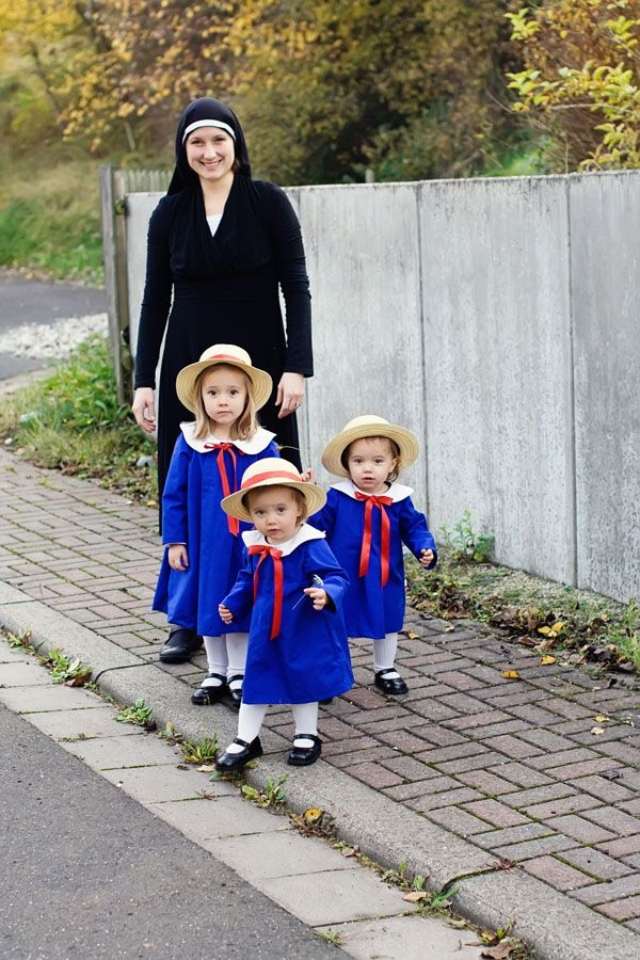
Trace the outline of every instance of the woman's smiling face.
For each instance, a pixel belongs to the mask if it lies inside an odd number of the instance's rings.
[[[214,127],[201,127],[192,132],[188,137],[185,145],[188,164],[201,179],[211,182],[220,180],[231,173],[235,157],[235,147],[233,138],[224,130]]]

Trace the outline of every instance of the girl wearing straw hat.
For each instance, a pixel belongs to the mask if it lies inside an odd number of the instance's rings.
[[[408,687],[396,669],[397,633],[403,626],[405,602],[403,543],[411,550],[423,566],[431,569],[437,562],[436,545],[424,515],[416,510],[411,499],[412,489],[397,482],[399,471],[416,461],[419,451],[417,439],[411,432],[380,417],[369,415],[350,420],[341,432],[329,442],[322,455],[322,463],[329,472],[344,478],[330,488],[325,507],[311,519],[311,523],[326,533],[329,544],[351,580],[345,599],[345,619],[349,638],[370,638],[373,642],[375,685],[388,696],[408,693]]]
[[[317,730],[318,701],[342,694],[352,687],[353,679],[346,633],[341,607],[347,582],[345,574],[327,544],[324,534],[304,522],[308,514],[322,508],[326,494],[315,484],[304,481],[293,464],[281,459],[265,459],[246,469],[240,490],[222,500],[222,508],[231,518],[255,523],[255,530],[244,533],[245,561],[235,584],[220,605],[220,617],[228,625],[244,617],[252,606],[245,681],[237,737],[215,764],[220,771],[236,770],[263,752],[258,735],[269,704],[291,704],[296,732],[287,763],[298,767],[312,764],[322,752]]]
[[[195,422],[181,423],[162,497],[164,555],[152,608],[166,613],[175,630],[188,630],[204,638],[209,674],[190,698],[195,705],[213,704],[228,693],[236,707],[240,704],[246,655],[248,618],[240,618],[228,628],[220,619],[217,606],[234,582],[242,558],[241,523],[225,514],[220,507],[220,499],[236,490],[246,469],[260,459],[279,455],[273,434],[258,426],[256,414],[270,396],[272,381],[268,373],[252,365],[248,352],[233,344],[215,344],[204,351],[199,360],[180,370],[175,384],[181,404],[196,415]]]

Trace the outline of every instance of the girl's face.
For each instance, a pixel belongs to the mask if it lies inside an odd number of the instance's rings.
[[[188,164],[202,180],[209,182],[216,182],[231,174],[235,155],[234,141],[226,131],[213,127],[203,127],[197,129],[190,134],[186,142],[186,154]]]
[[[398,467],[398,460],[394,453],[390,442],[387,438],[379,437],[370,437],[355,441],[348,447],[347,464],[350,477],[355,486],[367,493],[374,495],[384,494],[387,489],[387,480],[389,476]]]
[[[248,384],[246,376],[239,369],[229,366],[217,366],[204,375],[202,382],[202,398],[205,411],[209,419],[213,424],[229,429],[242,415],[247,401],[248,393]]]
[[[256,490],[249,495],[248,504],[248,509],[256,529],[272,544],[282,543],[292,538],[303,520],[303,511],[300,503],[293,490],[284,486],[273,486]]]

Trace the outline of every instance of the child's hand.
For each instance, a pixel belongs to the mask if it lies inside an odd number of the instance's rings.
[[[187,546],[183,544],[174,544],[168,547],[168,560],[170,567],[174,570],[181,572],[185,571],[189,565]]]
[[[419,561],[421,565],[427,567],[433,562],[434,556],[434,552],[429,549],[423,549],[420,554]]]
[[[323,589],[315,587],[304,588],[304,593],[312,600],[313,608],[318,611],[324,609],[328,602],[328,597],[326,591]]]
[[[233,618],[233,614],[227,607],[220,603],[218,607],[218,611],[220,619],[226,624],[232,623]]]
[[[309,468],[301,473],[301,477],[302,481],[307,482],[314,482],[314,472],[312,468]]]

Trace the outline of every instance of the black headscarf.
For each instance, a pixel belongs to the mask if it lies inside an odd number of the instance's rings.
[[[212,278],[224,272],[240,272],[254,269],[270,259],[271,251],[267,229],[259,209],[259,200],[251,178],[251,170],[247,146],[241,125],[233,110],[216,99],[205,97],[192,101],[181,114],[176,133],[176,164],[167,194],[178,194],[172,256],[177,272],[191,277]],[[226,202],[223,217],[216,233],[212,238],[207,221],[199,178],[187,162],[185,132],[191,124],[211,119],[225,125],[233,130],[235,157],[238,163],[232,188]]]
[[[197,174],[188,166],[185,143],[185,132],[190,125],[199,121],[212,120],[225,124],[233,130],[234,136],[235,156],[239,164],[238,174],[251,178],[251,171],[249,157],[243,130],[238,119],[233,110],[214,98],[202,97],[191,102],[184,110],[179,120],[176,135],[176,165],[168,190],[168,194],[176,193],[184,189],[199,186]]]

